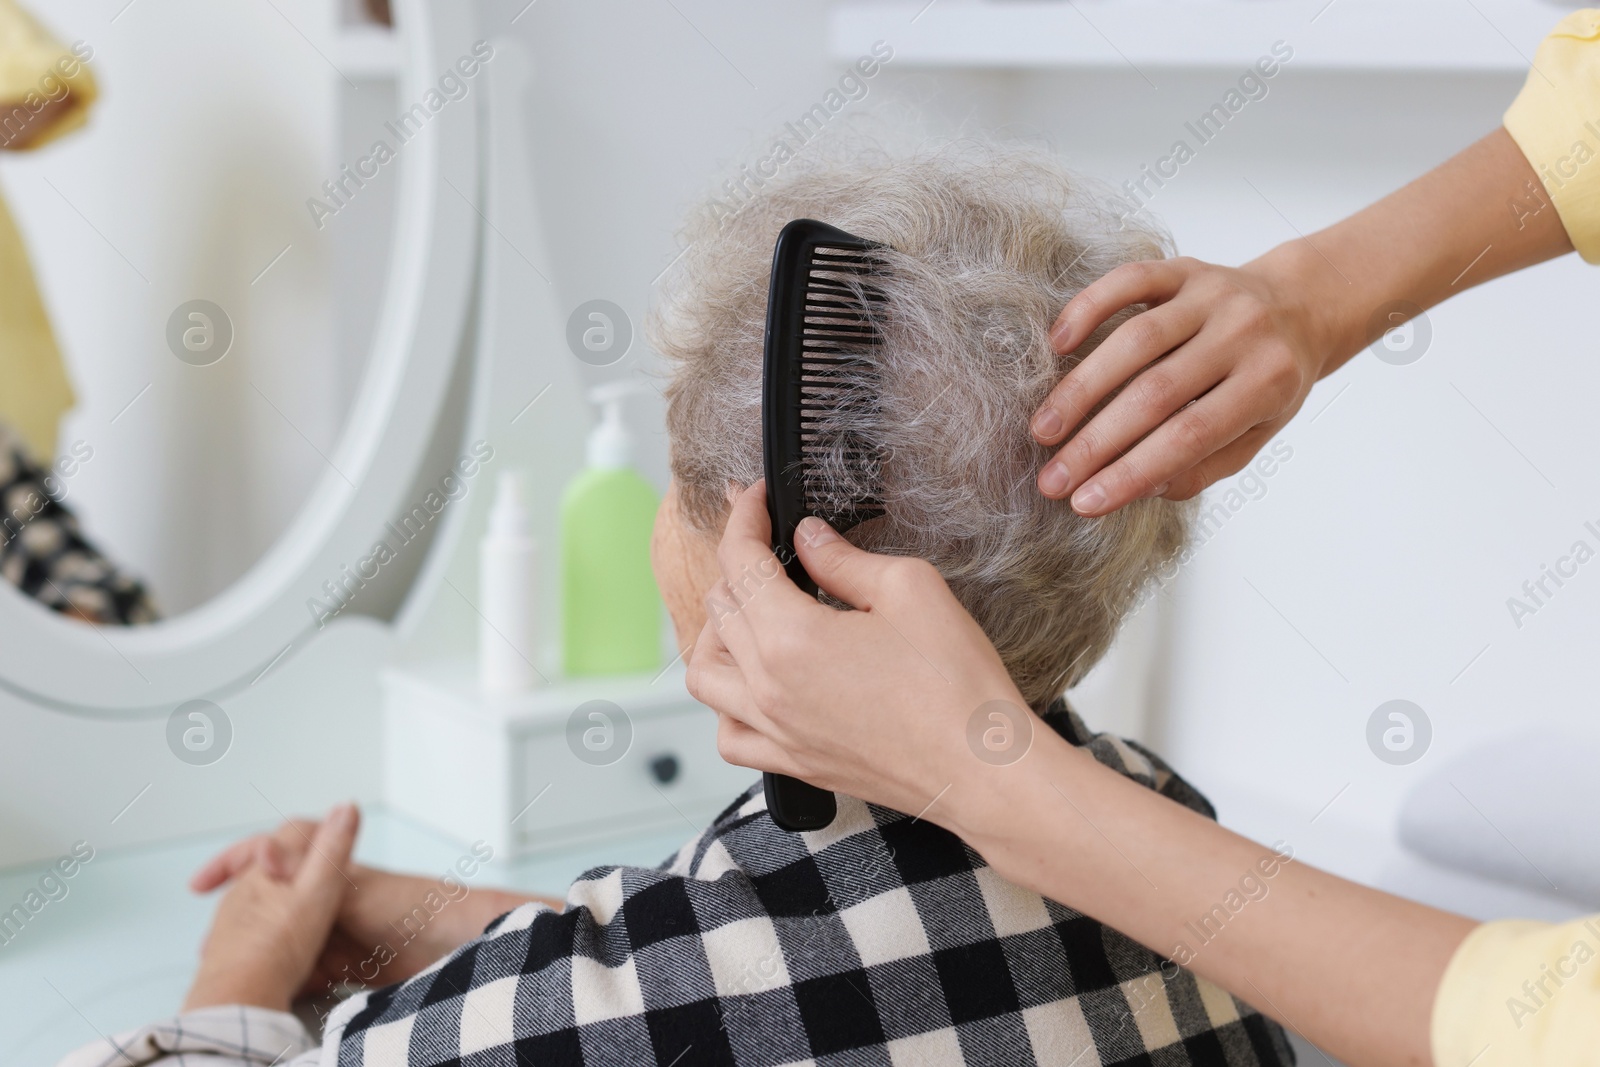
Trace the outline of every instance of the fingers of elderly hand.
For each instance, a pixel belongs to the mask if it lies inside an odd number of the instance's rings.
[[[1193,338],[1205,322],[1206,308],[1199,303],[1177,301],[1133,316],[1117,328],[1110,337],[1064,376],[1034,415],[1030,428],[1036,440],[1047,445],[1063,440],[1102,401],[1141,370]]]
[[[1086,287],[1068,302],[1051,327],[1050,336],[1055,351],[1063,354],[1073,351],[1096,329],[1122,309],[1137,303],[1155,304],[1170,299],[1180,288],[1196,261],[1179,258],[1168,260],[1148,260],[1120,265]]]
[[[286,855],[283,848],[273,836],[264,836],[258,839],[254,860],[269,878],[278,881],[291,880],[299,865],[297,856],[293,861]]]
[[[303,818],[293,818],[285,821],[268,836],[278,846],[279,854],[289,866],[289,873],[291,876],[303,861],[320,824],[318,820]]]
[[[253,860],[261,836],[253,836],[233,844],[209,860],[190,877],[190,889],[197,893],[209,892],[230,881],[250,865]]]
[[[311,853],[295,875],[294,883],[297,891],[318,895],[332,891],[331,897],[334,907],[348,883],[347,869],[359,827],[359,813],[354,804],[344,803],[335,806],[319,824],[310,843]]]
[[[306,847],[308,841],[314,834],[320,824],[319,820],[301,817],[284,820],[273,832],[273,836],[282,844],[292,846],[297,845],[302,848]]]
[[[1085,516],[1103,515],[1144,496],[1171,493],[1170,481],[1241,437],[1255,422],[1249,389],[1230,378],[1197,401],[1174,414],[1122,458],[1104,470],[1073,494],[1072,508]]]

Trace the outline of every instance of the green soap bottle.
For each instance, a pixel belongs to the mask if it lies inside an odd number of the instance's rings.
[[[633,383],[618,383],[591,390],[590,399],[602,408],[602,419],[587,441],[587,468],[568,486],[561,503],[562,611],[564,671],[569,678],[653,672],[660,668],[662,606],[650,562],[650,541],[659,500],[652,486],[632,468],[632,442],[621,416],[620,399],[633,390]]]

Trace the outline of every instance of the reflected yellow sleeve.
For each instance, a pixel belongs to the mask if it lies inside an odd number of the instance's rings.
[[[0,419],[19,433],[35,457],[46,465],[54,459],[60,420],[75,400],[21,235],[4,205],[0,200]],[[26,147],[32,150],[82,125],[97,95],[97,86],[87,66],[88,49],[76,51],[58,42],[12,0],[0,0],[0,144],[8,144],[24,130],[28,119],[54,101],[61,108],[48,125],[27,138]]]
[[[1600,9],[1583,9],[1570,13],[1540,45],[1523,88],[1503,117],[1504,127],[1525,154],[1539,176],[1575,248],[1588,263],[1600,263]]]
[[[89,49],[81,48],[82,55],[54,39],[42,25],[12,0],[0,0],[0,138],[14,131],[23,114],[37,112],[52,101],[67,97],[67,108],[28,147],[35,148],[81,126],[99,91],[86,62]]]
[[[1600,1064],[1600,914],[1562,925],[1523,921],[1499,921],[1478,926],[1463,942],[1449,964],[1434,1003],[1431,1040],[1435,1067],[1593,1067]]]

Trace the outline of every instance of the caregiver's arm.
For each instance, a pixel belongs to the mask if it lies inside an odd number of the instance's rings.
[[[1346,1063],[1366,1065],[1430,1065],[1431,1019],[1436,990],[1456,949],[1476,924],[1470,920],[1367,888],[1298,862],[1278,864],[1272,851],[1160,797],[1140,797],[1087,765],[1079,751],[1042,729],[1030,754],[1017,767],[992,769],[973,759],[952,788],[951,827],[1008,878],[1070,904],[1182,963],[1301,1033]],[[1202,945],[1193,931],[1221,905],[1232,916],[1214,939]],[[1266,885],[1267,894],[1232,914],[1224,898],[1240,901],[1241,883]]]
[[[1108,319],[1131,304],[1149,307],[1126,321],[1065,376],[1036,415],[1031,427],[1040,444],[1056,445],[1079,427],[1039,473],[1040,490],[1053,498],[1067,497],[1079,513],[1099,516],[1147,495],[1185,499],[1241,468],[1297,412],[1314,384],[1405,319],[1473,286],[1573,250],[1573,242],[1518,142],[1502,127],[1391,195],[1325,230],[1286,243],[1237,269],[1186,258],[1131,263],[1115,269],[1079,293],[1062,311],[1051,332],[1057,352],[1071,353]],[[1123,391],[1085,423],[1085,416],[1120,387]]]
[[[724,578],[708,597],[708,623],[689,663],[690,692],[719,712],[719,749],[733,763],[794,776],[934,821],[963,837],[1012,880],[1089,914],[1188,966],[1355,1065],[1428,1065],[1430,1013],[1445,968],[1473,922],[1373,891],[1296,862],[1276,866],[1267,896],[1242,908],[1216,939],[1201,947],[1186,925],[1204,918],[1273,852],[1119,777],[1039,725],[1026,757],[999,768],[976,758],[968,743],[968,725],[986,701],[1023,702],[987,638],[930,566],[918,560],[874,556],[857,550],[812,519],[802,524],[798,547],[803,564],[824,589],[859,610],[844,613],[819,604],[790,583],[770,551],[763,486],[759,483],[736,499],[718,555]]]

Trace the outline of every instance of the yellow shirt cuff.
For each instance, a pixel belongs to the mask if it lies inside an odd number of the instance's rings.
[[[54,39],[45,28],[12,0],[0,0],[0,140],[17,133],[30,115],[70,93],[68,108],[27,144],[33,149],[81,126],[99,91],[87,65],[90,49],[81,44],[69,48]]]
[[[1504,115],[1504,126],[1535,169],[1575,248],[1589,263],[1600,263],[1600,9],[1585,9],[1570,13],[1540,45],[1523,89]],[[1513,214],[1527,211],[1512,200]]]
[[[1600,1063],[1600,914],[1562,925],[1523,921],[1502,921],[1480,925],[1465,940],[1450,961],[1434,1002],[1431,1041],[1435,1067],[1594,1067]]]

